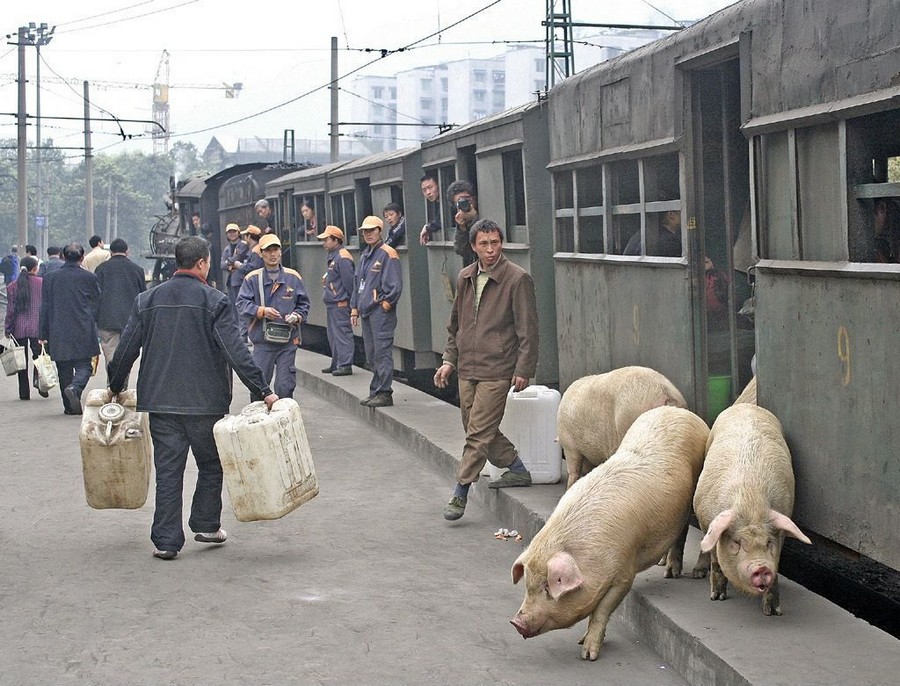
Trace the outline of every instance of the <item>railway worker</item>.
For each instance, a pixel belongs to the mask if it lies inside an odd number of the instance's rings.
[[[232,397],[230,368],[234,368],[255,399],[263,399],[269,408],[279,398],[272,392],[239,336],[232,308],[224,294],[206,284],[210,263],[209,244],[199,236],[188,236],[179,240],[174,249],[177,269],[172,278],[136,298],[118,349],[108,368],[110,393],[117,394],[125,388],[125,381],[139,353],[142,359],[137,384],[137,410],[148,412],[156,475],[156,502],[151,534],[155,557],[166,560],[175,559],[185,542],[182,518],[183,481],[189,447],[197,464],[198,475],[188,523],[198,542],[223,544],[228,536],[221,526],[223,472],[213,435],[213,425],[229,411]],[[184,342],[188,348],[173,354],[173,342]]]
[[[91,251],[84,255],[82,266],[89,271],[94,272],[99,264],[109,259],[111,255],[109,250],[105,248],[102,238],[98,235],[94,235],[89,240]]]
[[[256,202],[254,208],[258,218],[257,224],[262,231],[263,235],[276,233],[274,224],[275,220],[273,215],[272,208],[266,199],[261,199]]]
[[[144,270],[127,257],[128,245],[122,238],[116,238],[110,244],[111,258],[100,264],[95,271],[100,289],[100,304],[97,319],[97,324],[101,347],[107,367],[112,360],[119,343],[121,334],[129,318],[135,298],[146,289],[146,280]],[[127,376],[124,382],[127,386],[128,380]]]
[[[252,356],[268,382],[274,373],[274,391],[280,397],[292,398],[296,385],[295,356],[300,340],[299,325],[308,318],[310,302],[300,273],[282,266],[282,246],[277,236],[270,234],[262,236],[259,246],[264,264],[263,268],[250,272],[243,281],[239,292],[237,304],[238,313],[247,323],[247,328],[253,347]]]
[[[509,469],[500,478],[488,484],[490,488],[531,486],[531,477],[518,455],[515,447],[499,429],[504,414],[507,394],[511,386],[517,391],[523,390],[535,372],[538,355],[538,321],[534,285],[531,277],[525,270],[506,259],[502,252],[503,233],[499,225],[486,218],[475,223],[471,230],[471,244],[478,261],[460,271],[448,328],[449,335],[441,366],[434,375],[434,385],[439,388],[447,388],[452,371],[457,371],[461,414],[466,436],[461,459],[457,468],[457,483],[452,497],[444,510],[444,518],[453,522],[463,516],[471,483],[477,480],[486,460],[498,467]]]
[[[326,226],[325,231],[317,236],[327,253],[327,267],[323,280],[323,301],[326,307],[327,317],[327,336],[332,355],[330,365],[321,371],[336,376],[351,376],[355,347],[350,317],[350,299],[353,291],[355,266],[352,255],[344,246],[344,232],[336,226]]]
[[[457,227],[454,238],[455,252],[462,257],[463,268],[475,262],[476,256],[470,242],[470,229],[478,220],[477,200],[474,185],[468,181],[458,180],[448,186],[446,193],[455,212],[454,221]]]
[[[388,223],[389,229],[388,234],[384,240],[385,244],[391,247],[396,248],[405,243],[406,227],[406,220],[401,206],[397,203],[392,202],[386,205],[383,209],[384,220]]]
[[[432,220],[423,226],[419,236],[419,241],[421,245],[426,245],[433,239],[435,234],[439,234],[442,229],[440,217],[440,191],[437,178],[430,174],[425,174],[420,181],[420,187],[426,202],[430,204],[433,216]]]
[[[245,241],[241,240],[239,226],[235,223],[229,223],[226,227],[226,236],[227,244],[223,250],[220,262],[220,267],[225,275],[225,283],[232,306],[236,306],[237,297],[243,278],[238,269],[246,261],[250,249]]]
[[[236,262],[235,265],[241,285],[249,273],[264,266],[263,260],[258,245],[262,235],[262,230],[252,224],[238,234],[242,236],[247,246],[246,256],[245,260]],[[247,324],[245,318],[237,314],[239,329],[245,341],[247,340]],[[235,298],[235,309],[237,306],[237,298]]]
[[[40,313],[39,342],[48,344],[48,352],[55,361],[65,414],[82,415],[81,396],[92,372],[92,358],[100,353],[96,323],[100,300],[100,288],[96,275],[83,268],[84,250],[80,243],[69,243],[63,250],[65,263],[63,267],[47,275],[43,281]]]
[[[350,303],[351,325],[361,323],[367,361],[373,372],[368,397],[361,399],[360,404],[373,408],[393,406],[392,391],[393,367],[392,348],[397,321],[396,306],[402,292],[402,276],[399,258],[395,249],[385,244],[382,239],[383,221],[375,216],[367,216],[359,228],[366,246],[361,255]]]

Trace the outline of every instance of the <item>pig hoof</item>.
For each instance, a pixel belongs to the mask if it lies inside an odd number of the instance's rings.
[[[715,591],[711,592],[710,599],[714,601],[717,600],[727,600],[727,591],[723,590],[721,591]]]
[[[692,571],[692,577],[696,579],[703,579],[707,577],[708,572],[708,568],[702,567],[695,567]]]
[[[763,605],[763,614],[766,616],[782,616],[782,610],[780,605],[780,601],[777,600],[773,601],[767,598],[764,598]]]
[[[680,578],[682,571],[681,565],[677,564],[667,565],[664,575],[664,578]]]
[[[600,648],[598,644],[597,646],[583,646],[581,656],[583,660],[596,661],[599,655],[599,650]]]

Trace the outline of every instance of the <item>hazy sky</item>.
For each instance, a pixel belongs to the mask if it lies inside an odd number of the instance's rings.
[[[61,146],[80,146],[84,140],[81,123],[50,118],[83,116],[82,81],[90,81],[92,103],[121,119],[151,119],[152,91],[164,50],[169,51],[170,125],[173,140],[190,140],[202,150],[211,136],[281,138],[284,129],[293,128],[298,138],[326,138],[329,117],[327,84],[330,79],[330,39],[338,37],[340,76],[351,73],[389,75],[409,68],[467,57],[488,57],[502,53],[509,42],[530,41],[543,47],[545,0],[397,0],[381,3],[370,0],[277,0],[243,4],[228,0],[94,0],[78,3],[67,0],[39,0],[29,3],[5,3],[1,29],[14,42],[17,26],[44,22],[57,27],[51,43],[41,49],[41,90],[42,136]],[[573,19],[580,22],[672,24],[672,20],[695,20],[731,4],[733,0],[630,0],[610,3],[602,0],[571,0]],[[15,138],[16,86],[17,48],[8,45],[0,51],[0,138]],[[115,124],[93,125],[95,150],[152,149],[143,124],[123,124],[125,133],[136,137],[124,142]],[[26,48],[29,114],[35,114],[35,48]],[[224,84],[243,83],[238,97],[227,99]],[[576,37],[598,36],[598,29],[579,29]],[[352,89],[352,76],[340,82],[343,89]],[[265,114],[259,112],[292,101]]]

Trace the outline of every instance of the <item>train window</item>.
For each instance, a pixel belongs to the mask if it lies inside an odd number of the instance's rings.
[[[640,189],[638,165],[637,160],[624,160],[618,162],[614,162],[611,166],[612,195],[611,200],[613,205],[628,205],[640,203]]]
[[[603,236],[603,219],[602,215],[595,215],[581,216],[580,214],[578,224],[578,251],[581,253],[604,253]]]
[[[566,171],[554,174],[555,202],[556,209],[569,209],[574,208],[574,189],[572,171]]]
[[[639,214],[614,214],[612,220],[612,230],[610,238],[610,253],[615,254],[624,254],[637,255],[641,254],[640,232],[641,218]]]
[[[759,252],[761,258],[790,260],[799,258],[799,254],[794,253],[795,219],[794,205],[796,201],[791,191],[794,186],[790,167],[789,134],[785,131],[758,136],[754,144],[754,152],[757,162],[757,187],[761,203],[759,211]]]
[[[556,252],[566,252],[570,253],[575,252],[574,235],[574,218],[570,216],[561,217],[557,215],[556,224]]]
[[[449,207],[449,199],[445,199],[445,191],[456,179],[456,165],[452,163],[435,168],[429,168],[425,170],[427,174],[437,177],[442,200],[438,203],[426,203],[427,218],[429,222],[438,217],[439,224],[443,227],[442,236],[435,236],[435,240],[452,240],[452,236],[448,232],[448,227],[452,228],[453,213]]]
[[[573,172],[569,170],[553,174],[556,252],[575,252],[574,225],[574,214],[575,210]]]
[[[679,185],[679,165],[677,153],[667,154],[644,160],[644,198],[645,202],[677,200],[680,196]]]
[[[507,242],[523,243],[528,242],[526,214],[524,174],[521,149],[502,153],[502,164],[503,182],[506,217],[506,236]]]

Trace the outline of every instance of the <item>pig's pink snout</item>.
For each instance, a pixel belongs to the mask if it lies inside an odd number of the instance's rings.
[[[525,640],[533,635],[529,628],[528,624],[520,614],[517,614],[510,622]]]
[[[751,584],[754,589],[761,593],[768,591],[772,585],[774,576],[771,570],[765,566],[759,566],[751,573]]]

